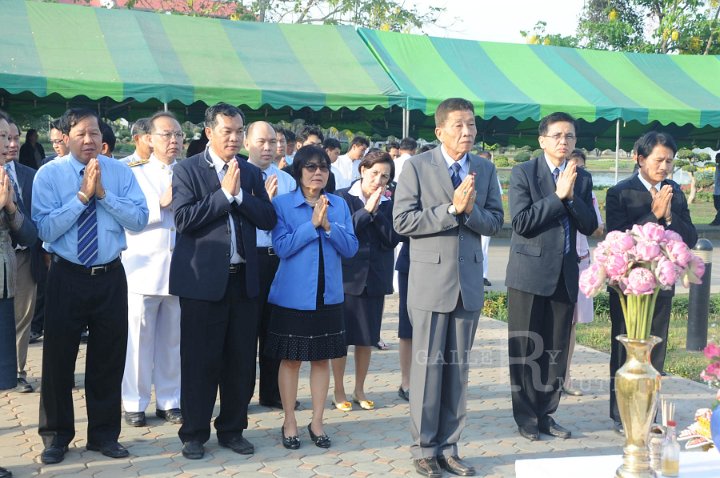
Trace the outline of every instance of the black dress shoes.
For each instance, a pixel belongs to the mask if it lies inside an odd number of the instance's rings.
[[[402,399],[406,401],[409,401],[409,390],[404,390],[401,385],[398,390],[398,396]]]
[[[285,426],[281,427],[282,441],[283,446],[287,449],[295,450],[300,448],[300,441],[298,435],[290,436],[286,436],[284,432],[284,427]]]
[[[530,441],[538,441],[539,439],[539,434],[538,430],[529,430],[520,426],[518,428],[520,435]]]
[[[493,286],[492,285],[490,281],[486,278],[483,279],[484,285],[484,286],[489,287]]]
[[[67,446],[50,445],[46,447],[43,451],[41,455],[41,462],[45,464],[56,464],[62,462],[65,454],[68,450]]]
[[[474,467],[464,462],[456,455],[448,457],[441,455],[436,458],[438,463],[441,468],[453,474],[461,476],[474,476],[476,473]]]
[[[127,449],[122,445],[117,442],[113,441],[109,441],[99,445],[90,443],[87,444],[86,449],[92,451],[99,451],[105,456],[116,459],[128,457],[129,453]]]
[[[218,442],[221,447],[228,448],[235,452],[239,454],[245,455],[249,455],[254,453],[254,447],[248,440],[241,436],[237,437],[234,437],[228,440],[218,440]]]
[[[309,432],[311,439],[317,447],[324,448],[330,448],[331,444],[331,441],[327,434],[317,435],[312,431],[311,424],[309,424],[307,428]]]
[[[613,430],[617,433],[621,435],[624,435],[624,429],[623,425],[621,421],[614,421],[613,428]]]
[[[146,417],[144,412],[125,412],[125,422],[129,425],[133,427],[144,427],[146,424]]]
[[[12,478],[12,472],[2,467],[0,467],[0,478]]]
[[[571,437],[571,432],[563,427],[557,424],[552,417],[547,416],[540,420],[539,427],[540,432],[557,438],[566,439]]]
[[[31,384],[23,377],[18,377],[17,380],[17,384],[16,391],[19,393],[30,393],[34,390]]]
[[[421,475],[431,478],[442,478],[442,470],[440,466],[436,457],[428,457],[413,460],[413,462],[416,472]]]
[[[191,441],[184,442],[182,450],[182,454],[185,458],[195,460],[202,459],[204,455],[204,447],[202,443],[198,441]]]
[[[166,410],[156,409],[156,416],[168,422],[175,424],[183,424],[183,417],[180,408],[174,408]]]

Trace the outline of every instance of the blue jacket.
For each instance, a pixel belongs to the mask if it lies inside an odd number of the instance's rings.
[[[325,194],[329,200],[328,217],[331,227],[329,236],[320,228],[316,228],[311,224],[312,208],[305,202],[300,186],[295,191],[276,197],[273,202],[277,216],[277,224],[272,232],[273,247],[280,260],[280,264],[271,287],[268,299],[270,303],[284,307],[302,310],[315,310],[318,281],[319,252],[318,236],[322,242],[325,284],[324,303],[330,305],[342,303],[344,299],[341,260],[352,257],[358,250],[358,241],[354,233],[352,221],[348,206],[344,200],[332,194]]]

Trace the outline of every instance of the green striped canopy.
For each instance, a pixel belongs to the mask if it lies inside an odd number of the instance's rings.
[[[130,98],[141,102],[153,99],[168,103],[175,100],[187,105],[200,101],[208,105],[223,101],[256,109],[262,106],[322,109],[390,107],[404,104],[404,98],[352,27],[257,23],[161,14],[124,9],[107,9],[17,0],[3,0],[2,5],[2,35],[0,39],[0,87],[12,94],[27,92],[43,97],[56,93],[67,99],[82,95],[95,99],[107,97],[118,102]]]
[[[431,115],[442,100],[451,97],[463,97],[475,103],[477,117],[486,118],[537,120],[554,111],[565,111],[590,123],[598,119],[636,121],[642,124],[652,123],[720,127],[720,56],[661,55],[599,51],[535,45],[510,44],[439,38],[360,29],[360,34],[398,86],[407,96],[407,107]]]

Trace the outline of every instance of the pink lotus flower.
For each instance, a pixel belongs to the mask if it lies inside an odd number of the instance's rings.
[[[635,244],[634,239],[629,235],[625,233],[618,231],[612,231],[607,234],[606,239],[602,242],[609,244],[609,247],[615,251],[627,251],[633,248]]]
[[[629,262],[625,254],[617,253],[613,253],[606,258],[605,269],[606,274],[611,281],[612,282],[616,282],[620,281],[628,270]]]
[[[683,242],[683,240],[681,236],[676,232],[671,230],[665,230],[664,237],[665,242],[675,241],[679,242]]]
[[[661,251],[660,247],[656,242],[648,241],[643,240],[637,243],[634,250],[635,252],[635,257],[640,261],[653,261],[657,259],[661,255]]]
[[[621,280],[625,286],[624,294],[628,295],[648,295],[653,294],[657,284],[654,274],[649,269],[642,267],[636,267],[630,271],[627,277]]]
[[[665,240],[665,229],[661,226],[655,223],[650,223],[650,222],[643,225],[634,225],[632,229],[632,233],[644,240],[658,243]]]
[[[688,269],[688,279],[690,283],[697,284],[702,284],[702,278],[704,274],[705,270],[705,265],[703,260],[698,256],[692,255]]]
[[[666,244],[667,257],[676,264],[679,268],[685,269],[691,261],[693,254],[685,243],[680,241],[671,241]]]
[[[711,379],[711,380],[715,380],[720,379],[720,362],[713,362],[708,365],[704,371],[705,377],[703,377],[703,380],[706,380],[705,376]]]
[[[720,359],[720,346],[717,345],[713,343],[709,343],[703,350],[703,352],[706,358],[712,360],[717,358]]]
[[[579,288],[588,298],[596,296],[604,287],[606,276],[604,267],[597,263],[593,263],[584,271],[580,274]]]
[[[671,261],[663,256],[658,260],[655,272],[658,282],[664,290],[668,290],[677,282],[678,276],[675,264]]]

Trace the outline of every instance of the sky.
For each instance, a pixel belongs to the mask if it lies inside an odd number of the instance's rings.
[[[547,22],[546,32],[567,35],[574,35],[584,0],[555,0],[551,1],[535,0],[413,0],[406,3],[416,5],[419,12],[430,6],[446,7],[446,11],[439,18],[437,25],[426,26],[423,31],[432,36],[469,39],[473,40],[515,43],[526,43],[525,39],[520,35],[521,30],[531,31],[538,20]]]

